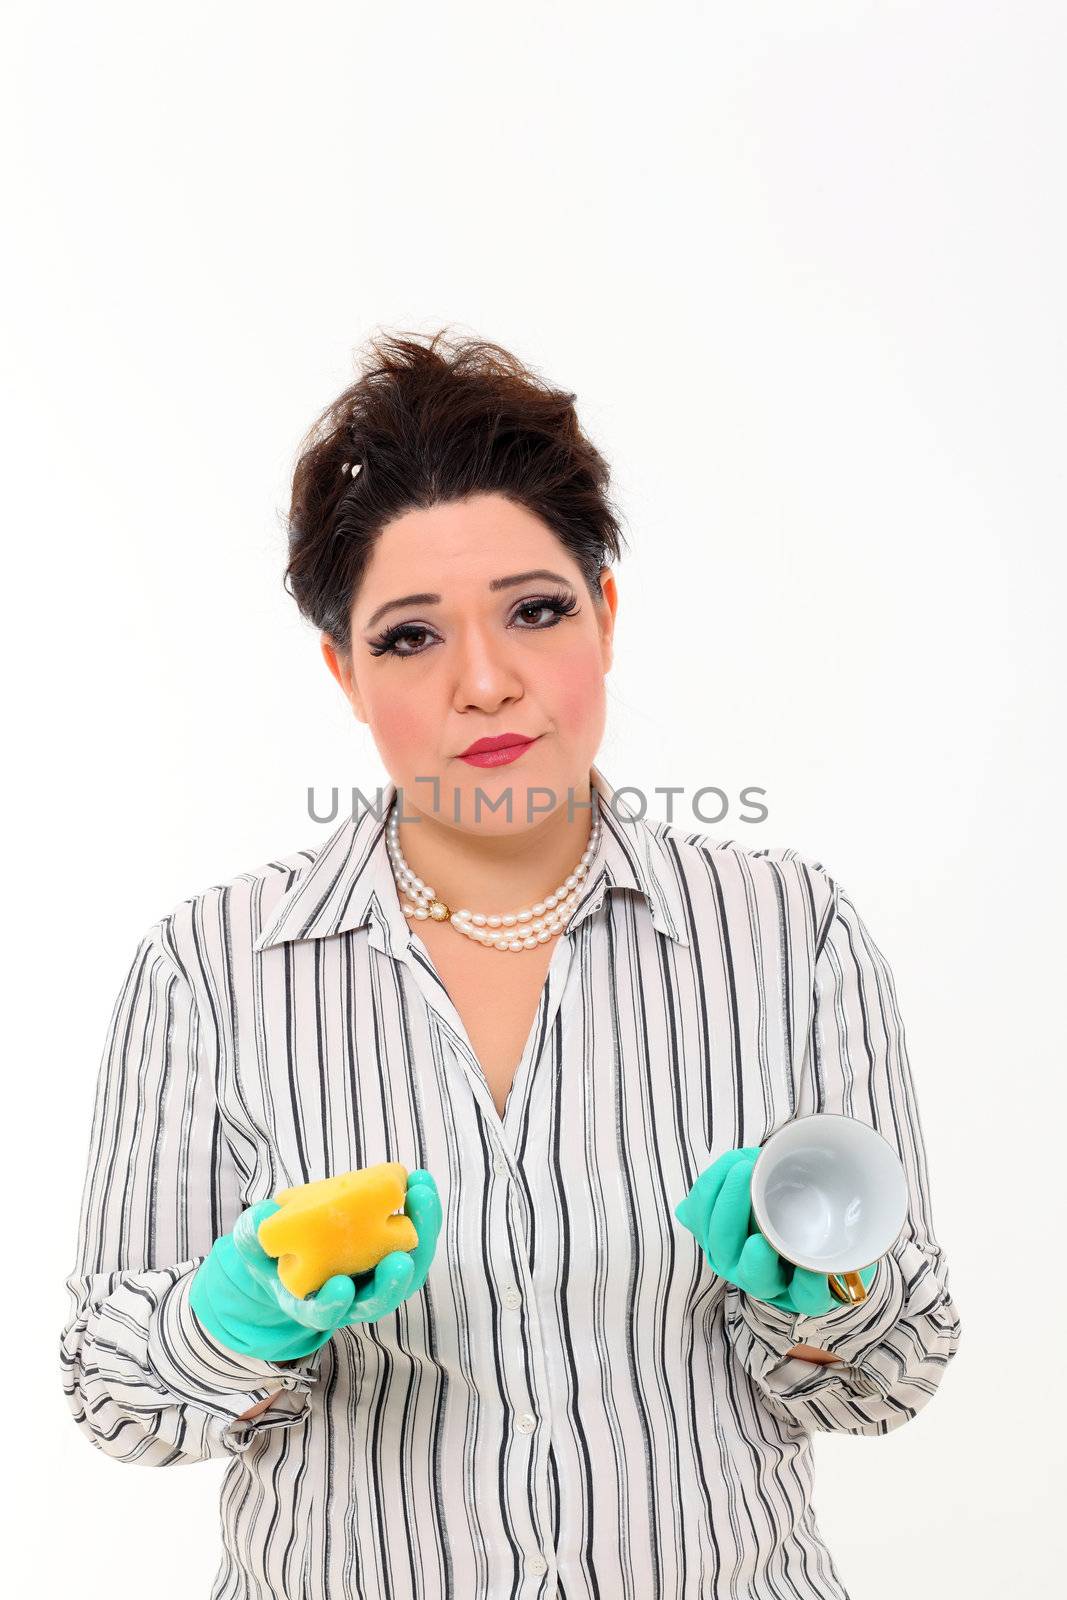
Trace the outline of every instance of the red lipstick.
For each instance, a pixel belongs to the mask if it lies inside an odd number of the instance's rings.
[[[534,742],[535,738],[509,732],[497,736],[481,738],[473,743],[460,754],[459,758],[479,767],[494,767],[509,763],[517,758]]]

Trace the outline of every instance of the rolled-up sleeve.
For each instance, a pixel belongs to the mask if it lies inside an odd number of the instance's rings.
[[[874,1127],[896,1150],[906,1173],[909,1201],[906,1221],[896,1242],[880,1259],[866,1298],[857,1305],[842,1305],[819,1317],[787,1312],[727,1284],[724,1306],[726,1330],[734,1352],[751,1376],[767,1406],[780,1417],[811,1431],[875,1435],[887,1433],[914,1417],[930,1401],[960,1343],[960,1317],[950,1292],[948,1261],[935,1236],[926,1152],[895,986],[889,966],[847,894],[831,879],[833,891],[816,949],[811,1029],[797,1093],[796,1116],[835,1111]],[[836,1363],[816,1364],[785,1353],[797,1343],[809,1343],[840,1358]]]
[[[220,1122],[213,1051],[204,1047],[192,983],[169,937],[165,918],[142,937],[115,1002],[98,1075],[73,1270],[66,1280],[70,1306],[59,1344],[63,1389],[76,1423],[96,1449],[117,1460],[153,1466],[229,1457],[246,1450],[264,1428],[293,1426],[304,1418],[322,1350],[287,1366],[243,1356],[220,1345],[202,1327],[188,1303],[188,1285],[216,1238],[229,1231],[243,1208],[239,1178]],[[241,1414],[278,1389],[285,1392],[255,1419],[239,1421]]]

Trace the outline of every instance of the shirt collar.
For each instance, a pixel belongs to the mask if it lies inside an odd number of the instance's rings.
[[[381,790],[376,804],[363,806],[356,817],[348,817],[328,838],[276,904],[269,924],[252,945],[257,953],[277,944],[332,936],[366,926],[371,944],[394,955],[407,946],[412,926],[403,911],[386,844],[386,823],[397,789],[391,781]],[[590,768],[591,785],[598,793],[603,824],[600,844],[566,931],[571,931],[600,905],[607,891],[633,890],[647,899],[654,927],[682,946],[688,946],[678,885],[679,874],[672,846],[659,830],[662,826],[640,818],[595,765]]]

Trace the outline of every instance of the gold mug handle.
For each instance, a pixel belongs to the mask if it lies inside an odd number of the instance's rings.
[[[842,1274],[828,1274],[829,1287],[838,1299],[848,1304],[859,1304],[867,1298],[867,1291],[858,1271],[849,1271]]]

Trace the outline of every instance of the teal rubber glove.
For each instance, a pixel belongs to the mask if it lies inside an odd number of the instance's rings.
[[[231,1351],[277,1363],[300,1359],[320,1349],[341,1326],[375,1321],[396,1309],[405,1298],[423,1288],[434,1253],[443,1217],[437,1186],[428,1171],[418,1168],[408,1175],[404,1210],[416,1228],[419,1243],[413,1251],[393,1251],[384,1256],[370,1272],[357,1275],[335,1274],[313,1293],[299,1299],[288,1290],[277,1275],[277,1259],[264,1250],[258,1239],[259,1223],[280,1208],[272,1197],[261,1200],[240,1214],[231,1233],[218,1238],[192,1278],[189,1295],[190,1306],[209,1334]]]
[[[674,1214],[697,1239],[713,1271],[752,1297],[788,1311],[816,1317],[845,1305],[831,1290],[828,1276],[797,1266],[781,1257],[757,1227],[751,1208],[751,1174],[760,1151],[759,1146],[730,1149],[702,1172]],[[879,1267],[876,1261],[858,1273],[865,1288],[869,1288]]]

